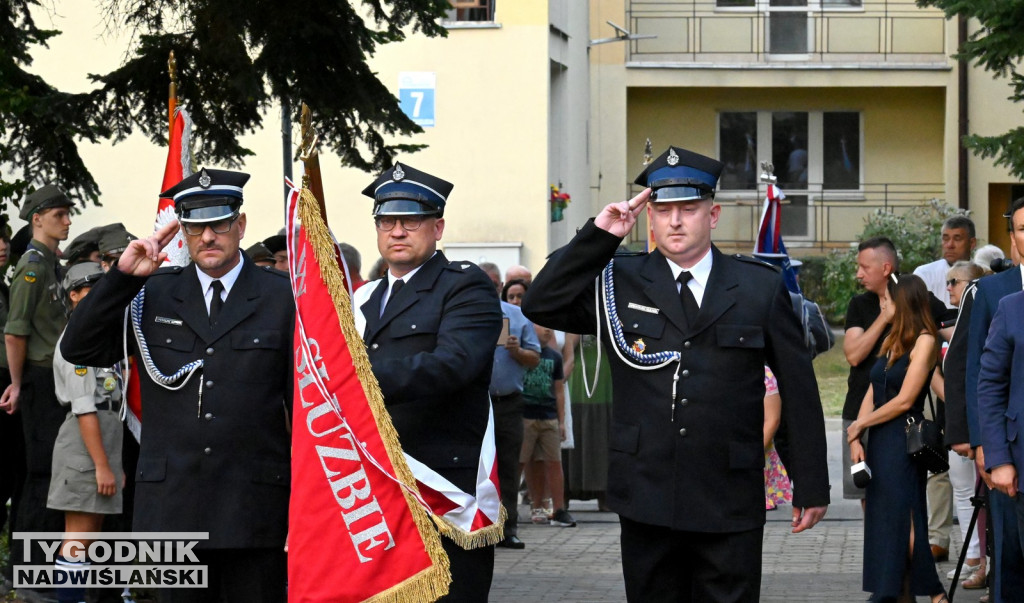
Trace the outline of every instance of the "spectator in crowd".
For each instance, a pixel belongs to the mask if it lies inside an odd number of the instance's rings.
[[[259,241],[246,249],[245,252],[255,265],[261,267],[274,267],[276,263],[273,253],[269,250],[263,242]]]
[[[535,330],[541,346],[539,365],[527,371],[524,378],[523,441],[520,457],[520,470],[539,458],[543,463],[540,469],[534,468],[527,481],[531,501],[538,502],[544,498],[545,485],[553,501],[554,511],[549,517],[546,509],[534,508],[531,513],[532,523],[549,523],[554,526],[576,527],[576,521],[568,511],[564,498],[564,488],[560,444],[566,437],[563,365],[561,355],[550,346],[554,337],[551,329],[535,325]]]
[[[361,257],[358,251],[352,245],[342,242],[339,246],[349,272],[349,277],[351,280],[351,288],[353,292],[367,282],[361,278]]]
[[[267,248],[273,255],[274,259],[274,263],[273,267],[278,270],[287,273],[288,271],[287,248],[286,233],[282,227],[278,234],[268,237],[262,241]]]
[[[968,333],[965,389],[966,413],[970,443],[973,450],[976,470],[988,486],[988,516],[991,524],[994,576],[992,583],[992,596],[994,601],[1024,600],[1024,555],[1016,520],[1014,501],[1002,491],[993,488],[988,469],[979,420],[978,393],[979,380],[970,376],[979,376],[981,369],[981,357],[998,304],[1003,297],[1021,291],[1024,277],[1020,254],[1024,247],[1024,196],[1013,200],[1004,216],[1010,220],[1011,256],[1017,266],[978,281],[973,298],[960,315],[960,320],[967,320]]]
[[[846,429],[853,464],[865,461],[873,473],[866,489],[863,587],[872,594],[872,600],[905,599],[925,595],[934,603],[947,600],[927,544],[927,504],[925,498],[926,471],[906,454],[906,424],[909,416],[921,418],[930,377],[938,355],[938,332],[930,313],[928,291],[920,277],[905,275],[881,297],[881,315],[892,316],[892,325],[870,370],[870,382],[857,417]],[[861,441],[861,435],[870,428],[870,439],[865,446]]]
[[[954,308],[947,286],[947,273],[954,263],[961,261],[969,261],[977,242],[974,222],[964,215],[955,215],[946,219],[941,230],[942,258],[916,268],[913,273],[922,278],[929,292],[950,308]],[[937,562],[948,559],[950,535],[953,524],[953,496],[949,472],[929,474],[927,487],[929,540]],[[937,417],[928,416],[930,410],[925,410],[927,418],[943,423],[945,408],[944,399],[940,395],[935,402]]]
[[[108,226],[99,226],[88,230],[77,236],[67,245],[62,254],[62,258],[68,267],[77,263],[91,261],[91,262],[99,263],[103,260],[99,251],[99,238]]]
[[[290,475],[288,416],[292,396],[294,307],[289,281],[280,272],[257,268],[238,248],[246,228],[242,191],[249,174],[204,168],[160,195],[174,199],[177,219],[147,238],[132,241],[116,263],[75,310],[61,344],[61,353],[69,362],[86,366],[109,366],[121,359],[125,344],[134,351],[142,401],[144,432],[137,473],[134,531],[208,532],[209,538],[199,543],[193,552],[207,569],[209,588],[202,596],[230,603],[280,602],[286,597],[286,538]],[[160,267],[167,254],[161,251],[177,234],[179,221],[193,263],[184,267]],[[143,343],[136,345],[136,336],[123,341],[124,311],[145,285],[136,332]],[[198,601],[196,589],[162,589],[163,603]],[[200,377],[186,382],[165,377],[181,368],[183,375],[201,371]],[[255,506],[239,505],[239,501],[259,501]]]
[[[122,376],[114,367],[86,367],[69,363],[62,357],[58,346],[55,350],[53,365],[56,397],[69,412],[58,433],[54,448],[52,474],[47,501],[47,508],[64,512],[65,532],[99,532],[103,529],[104,516],[121,514],[123,507],[123,474],[121,457],[123,426],[119,416]],[[62,281],[73,311],[104,273],[101,266],[93,262],[83,262],[71,267]],[[54,568],[71,574],[84,572],[89,566],[87,552],[76,549],[76,542],[87,548],[92,541],[87,538],[78,537],[64,541]],[[78,603],[85,600],[85,586],[70,586],[58,589],[58,602],[63,603]]]
[[[770,368],[765,366],[765,383],[763,441],[765,460],[764,475],[765,473],[766,510],[775,510],[779,504],[792,503],[792,486],[784,466],[774,445],[774,437],[781,421],[782,403],[778,388],[778,384]]]
[[[993,273],[992,264],[996,261],[1002,261],[1006,257],[1002,249],[994,245],[989,244],[978,248],[975,252],[973,262],[983,269],[986,275]]]
[[[60,242],[66,240],[71,223],[70,210],[73,204],[58,186],[46,185],[30,194],[23,203],[19,214],[31,227],[31,239],[15,270],[10,290],[10,309],[5,329],[6,349],[10,380],[0,400],[0,411],[11,413],[20,408],[24,437],[27,474],[18,511],[18,532],[57,532],[63,528],[63,514],[45,508],[52,466],[53,446],[65,414],[54,393],[53,358],[56,343],[67,321],[69,307],[60,282],[57,251]],[[12,564],[27,563],[42,564],[46,558],[39,546],[32,546],[29,559],[22,559],[23,546],[12,546]]]
[[[984,274],[983,268],[976,263],[958,260],[949,270],[946,283],[951,303],[961,310],[941,362],[932,379],[932,387],[937,396],[945,400],[945,443],[950,447],[949,462],[950,466],[949,475],[953,490],[955,508],[960,528],[962,541],[966,541],[966,534],[973,511],[971,498],[975,493],[977,477],[973,461],[973,453],[970,448],[966,414],[964,387],[969,309],[965,316],[964,307],[972,303],[974,282]],[[978,515],[981,521],[971,535],[964,567],[961,575],[964,579],[961,586],[966,589],[984,589],[986,582],[986,557],[981,547],[984,522],[985,517]],[[948,576],[951,580],[955,574],[955,568]]]
[[[385,258],[381,257],[372,266],[368,275],[368,282],[375,281],[385,277],[388,272],[388,266]]]

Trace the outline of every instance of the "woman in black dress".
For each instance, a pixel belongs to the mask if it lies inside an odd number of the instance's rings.
[[[934,564],[927,535],[926,474],[906,453],[906,426],[908,415],[920,420],[929,378],[937,360],[937,333],[929,308],[927,288],[919,277],[905,274],[896,284],[890,283],[888,294],[880,302],[883,315],[892,311],[891,329],[883,342],[880,358],[871,370],[871,383],[857,418],[847,429],[853,463],[866,461],[873,475],[866,489],[863,589],[872,593],[871,601],[914,601],[916,595],[930,596],[932,603],[946,602],[947,598]],[[870,435],[866,451],[859,438],[869,427]]]

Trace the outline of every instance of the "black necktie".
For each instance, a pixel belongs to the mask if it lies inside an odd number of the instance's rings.
[[[223,289],[223,284],[218,279],[211,282],[210,288],[212,291],[212,298],[210,304],[209,314],[210,324],[212,325],[216,323],[219,314],[223,307],[224,303],[221,296]]]
[[[404,285],[404,280],[398,279],[393,283],[391,287],[391,291],[386,304],[385,303],[385,308],[390,305]]]
[[[679,295],[689,327],[694,327],[699,311],[699,307],[693,294],[687,284],[692,279],[692,275],[687,271],[682,271],[676,279],[680,284],[680,288]]]

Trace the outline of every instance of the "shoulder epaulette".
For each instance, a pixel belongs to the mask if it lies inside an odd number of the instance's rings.
[[[732,256],[734,258],[744,262],[756,265],[773,270],[777,272],[781,272],[781,268],[779,267],[759,259],[758,258],[737,253]]]
[[[474,263],[468,261],[462,260],[457,260],[453,261],[450,261],[446,268],[457,271],[464,271],[470,269],[470,267],[477,267]]]
[[[27,262],[37,263],[41,261],[44,257],[42,252],[32,247],[28,247],[25,252],[23,256]]]

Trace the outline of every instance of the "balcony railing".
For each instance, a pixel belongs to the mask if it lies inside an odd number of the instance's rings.
[[[701,65],[738,64],[804,63],[832,65],[885,63],[942,66],[948,65],[947,30],[945,17],[940,10],[917,8],[914,3],[901,0],[852,0],[846,4],[808,0],[809,6],[772,6],[768,0],[753,0],[750,6],[735,6],[744,2],[721,3],[733,6],[721,6],[714,0],[632,0],[628,5],[629,30],[637,34],[655,34],[657,38],[634,40],[629,45],[628,62],[645,64],[676,63]],[[789,0],[788,5],[800,0]]]
[[[945,186],[940,183],[865,183],[859,191],[823,191],[813,185],[810,190],[785,190],[787,198],[783,203],[781,225],[784,240],[789,250],[806,249],[826,250],[846,247],[857,241],[865,226],[867,218],[877,210],[901,214],[946,196]],[[760,222],[764,199],[764,187],[758,191],[719,191],[716,200],[722,207],[719,222],[711,237],[720,248],[748,253],[752,250]],[[642,248],[647,239],[646,213],[641,213],[636,226],[625,241],[635,248]],[[641,188],[632,184],[633,195],[640,192]]]

